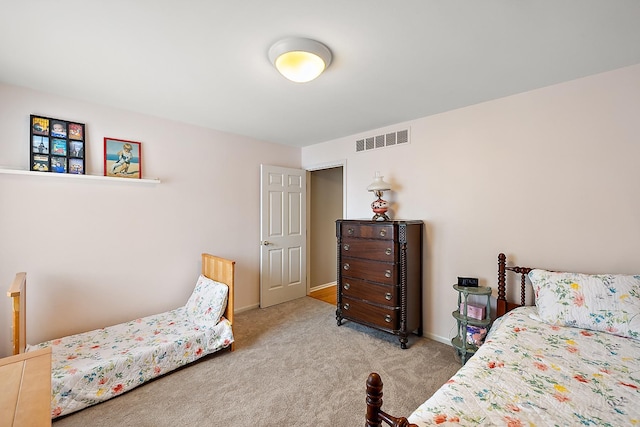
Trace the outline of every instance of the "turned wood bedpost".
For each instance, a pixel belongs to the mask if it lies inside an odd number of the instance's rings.
[[[496,316],[499,317],[503,315],[513,308],[520,306],[524,306],[526,302],[526,278],[528,273],[534,268],[514,266],[506,267],[506,256],[501,252],[498,257],[498,294],[496,306]],[[520,275],[520,288],[521,300],[519,305],[515,303],[508,303],[506,296],[506,271],[511,271]]]
[[[377,373],[371,373],[368,378],[366,384],[366,399],[367,407],[365,427],[381,427],[383,421],[388,425],[392,427],[418,427],[417,425],[409,423],[406,417],[394,417],[381,410],[382,405],[383,385],[381,378]]]
[[[376,373],[371,373],[368,377],[366,384],[366,402],[367,406],[365,427],[381,427],[381,423],[379,413],[381,409],[383,392],[382,393],[383,384],[380,376]]]
[[[506,257],[504,253],[500,253],[498,257],[498,294],[496,308],[496,316],[499,317],[503,315],[507,312],[506,287]]]
[[[529,269],[522,268],[520,273],[521,275],[521,305],[525,307],[526,291],[526,275],[531,270]]]

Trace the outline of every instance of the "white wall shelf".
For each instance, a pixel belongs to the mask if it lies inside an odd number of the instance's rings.
[[[105,176],[62,173],[46,172],[30,171],[19,169],[0,168],[0,174],[6,174],[23,175],[53,178],[91,180],[97,180],[115,182],[119,182],[131,184],[158,184],[162,181],[158,179],[135,179],[111,177]]]

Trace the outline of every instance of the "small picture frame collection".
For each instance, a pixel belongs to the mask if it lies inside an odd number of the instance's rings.
[[[85,174],[85,124],[36,115],[30,115],[30,171],[78,174]]]

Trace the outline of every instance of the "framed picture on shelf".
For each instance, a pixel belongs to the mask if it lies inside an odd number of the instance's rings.
[[[84,165],[84,159],[82,159],[70,158],[69,160],[68,173],[75,174],[85,174]]]
[[[54,138],[51,141],[51,154],[57,156],[67,156],[67,143],[66,139]]]
[[[30,158],[31,162],[30,170],[35,171],[65,173],[85,174],[85,158],[84,153],[85,139],[85,124],[67,121],[43,116],[30,115]]]
[[[45,136],[33,135],[32,140],[33,153],[42,154],[49,154],[49,138]]]
[[[69,141],[69,156],[75,158],[80,158],[80,159],[84,158],[84,143],[81,141]]]
[[[141,143],[125,140],[104,137],[104,175],[114,177],[133,178],[142,179],[142,166]]]
[[[69,139],[83,141],[84,139],[84,125],[83,125],[76,123],[69,123]]]
[[[67,157],[55,156],[51,156],[51,172],[60,173],[67,173]]]
[[[49,170],[49,156],[40,154],[32,154],[32,161],[31,170],[35,171],[48,172]]]
[[[31,118],[32,124],[32,135],[40,135],[49,136],[49,122],[50,122],[48,118],[33,116],[32,114]]]

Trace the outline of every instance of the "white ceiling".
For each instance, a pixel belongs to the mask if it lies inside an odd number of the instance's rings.
[[[319,1],[289,0],[110,0],[0,0],[0,82],[26,87],[278,143],[303,146],[338,138],[617,68],[640,63],[640,0],[323,0]],[[292,36],[315,38],[330,47],[335,57],[329,69],[312,83],[295,84],[281,77],[268,61],[267,51],[276,40]]]

